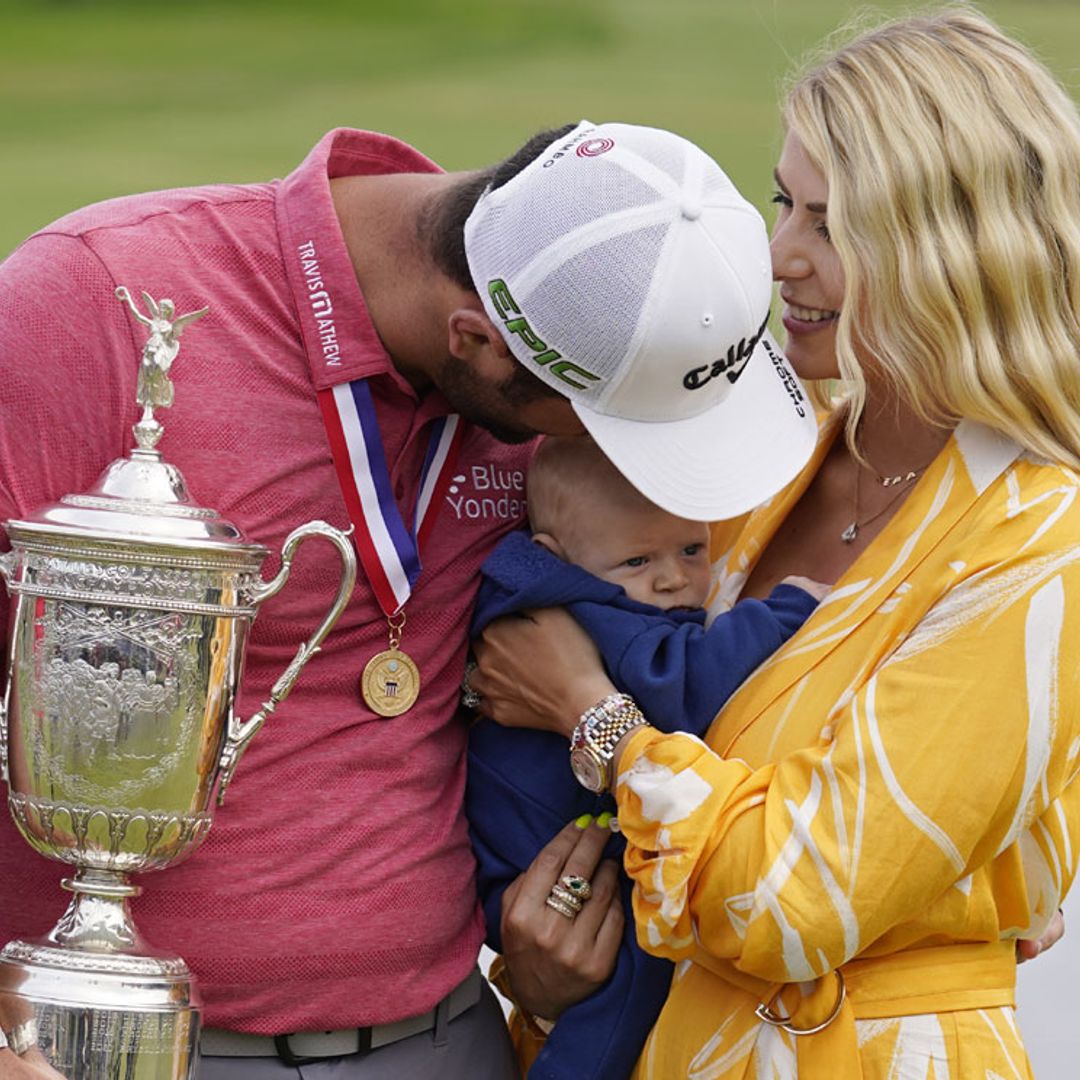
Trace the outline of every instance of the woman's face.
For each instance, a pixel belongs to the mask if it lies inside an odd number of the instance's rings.
[[[773,201],[779,206],[771,241],[773,276],[780,284],[780,293],[783,304],[782,321],[787,332],[786,353],[797,374],[804,379],[838,378],[839,374],[835,353],[837,323],[844,296],[844,276],[838,255],[830,241],[827,223],[828,187],[824,177],[808,157],[798,137],[788,133],[775,174],[777,190]]]

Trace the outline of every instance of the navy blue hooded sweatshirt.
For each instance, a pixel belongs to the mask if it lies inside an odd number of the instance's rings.
[[[766,600],[744,599],[705,628],[705,611],[669,611],[630,600],[622,589],[559,559],[520,531],[506,536],[485,563],[472,629],[474,637],[496,617],[530,608],[565,606],[596,643],[613,684],[633,697],[653,726],[703,735],[733,690],[799,628],[817,604],[802,588],[780,584]],[[611,795],[596,795],[579,786],[569,766],[567,739],[550,732],[503,728],[482,718],[471,728],[466,789],[466,809],[478,865],[478,888],[485,915],[489,947],[501,952],[500,923],[502,893],[558,831],[582,814],[616,810]],[[599,991],[563,1012],[529,1073],[529,1080],[620,1080],[629,1076],[668,994],[672,969],[670,962],[646,954],[637,944],[630,904],[631,882],[621,872],[621,889],[628,917],[614,971]],[[604,854],[621,862],[625,841],[614,833]]]

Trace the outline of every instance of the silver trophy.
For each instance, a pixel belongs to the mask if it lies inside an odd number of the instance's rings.
[[[12,596],[6,694],[0,714],[0,771],[9,785],[9,806],[20,832],[36,851],[74,867],[62,885],[75,895],[62,918],[41,942],[12,941],[0,952],[0,1014],[25,1043],[34,1040],[54,1068],[70,1080],[172,1080],[195,1075],[200,1016],[196,987],[183,959],[146,946],[132,922],[128,899],[139,891],[128,875],[175,865],[199,846],[211,826],[214,795],[219,806],[243,750],[292,685],[344,608],[355,584],[356,563],[347,535],[319,521],[299,526],[284,541],[279,572],[268,582],[259,573],[268,549],[245,541],[234,526],[190,499],[181,474],[155,449],[163,431],[153,409],[171,404],[174,389],[167,373],[179,349],[179,333],[207,310],[177,317],[171,300],[156,302],[144,292],[145,316],[122,286],[116,294],[150,331],[140,363],[137,398],[144,411],[134,430],[137,447],[108,467],[90,492],[65,497],[28,518],[4,523],[13,549],[0,557],[0,571]],[[298,544],[310,537],[324,537],[337,547],[343,566],[338,593],[326,616],[280,677],[260,711],[245,721],[233,713],[248,634],[259,605],[284,587]]]

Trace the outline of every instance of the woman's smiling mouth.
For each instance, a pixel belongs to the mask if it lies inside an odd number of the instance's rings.
[[[783,310],[782,321],[789,333],[803,333],[821,329],[835,322],[839,315],[839,310],[831,310],[803,307],[788,303]]]

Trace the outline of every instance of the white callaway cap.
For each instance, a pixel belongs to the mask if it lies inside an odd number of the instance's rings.
[[[569,398],[582,423],[618,469],[650,500],[677,516],[704,521],[735,516],[766,500],[792,479],[806,462],[817,439],[813,411],[798,381],[765,329],[772,291],[768,236],[763,220],[711,158],[689,141],[662,129],[582,122],[503,186],[483,193],[465,226],[465,245],[472,277],[486,309],[516,358],[537,376]]]

